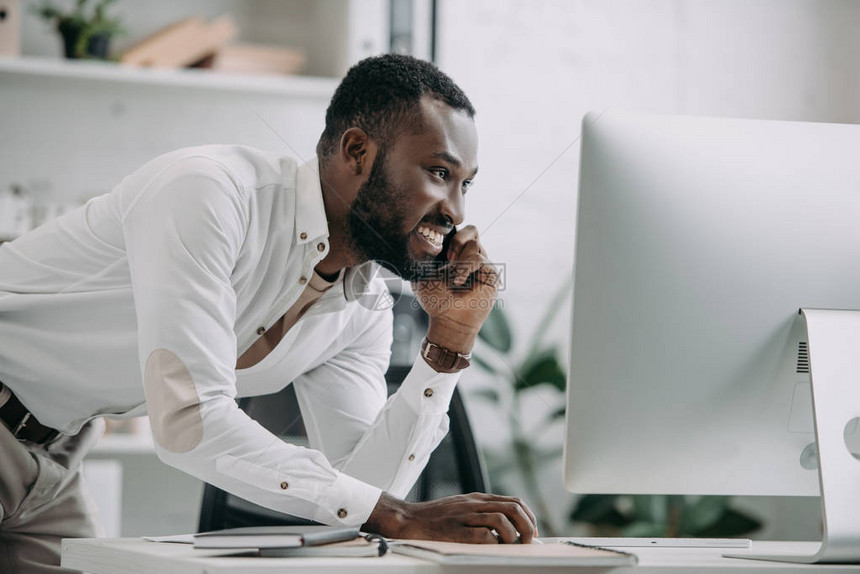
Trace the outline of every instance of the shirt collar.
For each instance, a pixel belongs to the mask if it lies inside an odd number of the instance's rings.
[[[327,239],[329,234],[318,169],[318,163],[316,157],[299,165],[296,171],[296,215],[295,242],[300,245],[317,240],[322,237]]]
[[[296,223],[294,239],[297,245],[301,245],[318,241],[323,237],[327,245],[329,233],[321,186],[317,159],[313,158],[303,163],[299,164],[296,170]],[[379,270],[378,265],[370,261],[347,269],[342,276],[344,297],[348,301],[354,301],[367,292],[369,283],[377,276]]]

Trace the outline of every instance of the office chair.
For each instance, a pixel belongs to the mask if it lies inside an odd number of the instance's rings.
[[[431,456],[424,470],[406,498],[411,501],[425,501],[456,494],[487,491],[488,483],[482,457],[477,447],[459,390],[454,390],[448,414],[450,421],[449,432]],[[207,484],[204,489],[198,531],[202,532],[227,528],[247,526],[314,524],[308,520],[267,509]],[[266,428],[292,444],[309,446],[294,387],[290,385],[275,394],[240,399],[239,406]],[[416,356],[419,342],[426,330],[427,318],[411,296],[403,295],[394,306],[394,336],[391,365],[385,376],[389,394],[395,391],[411,369],[409,362]],[[295,421],[288,427],[283,429],[284,421]]]

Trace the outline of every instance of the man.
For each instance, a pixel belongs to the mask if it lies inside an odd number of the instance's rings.
[[[464,196],[477,171],[474,109],[462,91],[433,65],[408,57],[389,55],[364,60],[350,70],[331,101],[316,160],[304,164],[243,146],[207,146],[179,150],[154,159],[122,181],[112,192],[0,248],[0,420],[0,547],[2,571],[53,571],[61,538],[96,534],[78,475],[79,461],[97,434],[99,415],[149,415],[158,456],[171,465],[263,506],[333,525],[355,525],[387,536],[481,542],[529,542],[535,534],[534,515],[519,499],[476,493],[419,504],[402,500],[447,429],[447,404],[495,295],[494,272],[472,226],[452,233],[463,220]],[[422,351],[398,392],[387,401],[384,378],[391,346],[392,315],[357,304],[377,261],[408,280],[425,279],[426,264],[441,254],[445,244],[445,276],[412,283],[431,320]],[[279,441],[237,408],[234,397],[273,393],[293,381],[313,450]]]

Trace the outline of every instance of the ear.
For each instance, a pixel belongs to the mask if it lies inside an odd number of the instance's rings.
[[[356,175],[361,175],[364,171],[369,171],[376,153],[376,145],[369,137],[365,131],[357,127],[353,127],[345,131],[341,139],[340,146],[340,153],[343,163],[348,166],[350,172]]]

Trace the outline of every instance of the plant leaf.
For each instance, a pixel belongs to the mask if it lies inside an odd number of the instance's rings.
[[[609,527],[613,529],[617,529],[622,528],[630,524],[631,520],[628,516],[626,516],[616,509],[613,508],[598,520],[592,523],[598,527]]]
[[[497,404],[500,400],[500,396],[498,392],[494,389],[484,388],[469,393],[470,397],[474,397],[484,399]]]
[[[697,536],[710,537],[733,537],[745,535],[759,529],[763,524],[757,519],[730,508],[728,508],[718,521],[706,528],[696,533]]]
[[[566,386],[566,375],[560,364],[557,355],[557,349],[551,348],[540,352],[525,360],[515,383],[515,390],[519,391],[546,383],[563,392]]]
[[[489,345],[495,349],[503,353],[507,353],[511,350],[513,341],[512,332],[505,314],[502,308],[498,306],[494,306],[477,335]]]
[[[535,463],[540,467],[560,458],[564,452],[562,446],[545,450],[537,449],[533,449],[534,451],[532,457]]]
[[[723,496],[704,496],[695,502],[689,505],[684,514],[684,519],[681,527],[684,532],[695,533],[701,532],[718,523],[728,509],[728,498]]]
[[[633,505],[633,514],[637,522],[638,521],[654,522],[656,519],[655,514],[655,504],[654,495],[634,495],[631,497]]]
[[[585,495],[580,498],[570,514],[570,520],[577,521],[592,523],[596,524],[613,512],[617,512],[615,504],[618,495],[593,494],[595,495]]]
[[[660,537],[665,535],[665,525],[659,523],[644,521],[636,521],[623,528],[622,532],[622,536],[629,537]]]
[[[517,469],[516,462],[509,450],[499,451],[494,449],[492,450],[484,448],[482,449],[487,469],[488,475],[492,478],[511,472]]]
[[[477,365],[486,371],[492,374],[497,374],[496,368],[494,367],[480,356],[476,354],[472,354],[472,359]]]
[[[636,495],[632,496],[633,508],[633,513],[636,521],[640,521],[649,522],[660,525],[664,528],[669,519],[670,505],[673,500],[671,496],[650,494],[652,495]],[[683,505],[683,499],[681,499],[679,504]]]
[[[568,275],[551,299],[534,332],[528,354],[534,354],[537,349],[543,347],[543,339],[549,331],[550,325],[559,317],[559,309],[572,294],[572,285],[573,279],[572,275]]]
[[[499,461],[493,464],[487,463],[487,472],[490,477],[498,477],[509,473],[519,468],[514,460],[508,460],[504,461]]]

